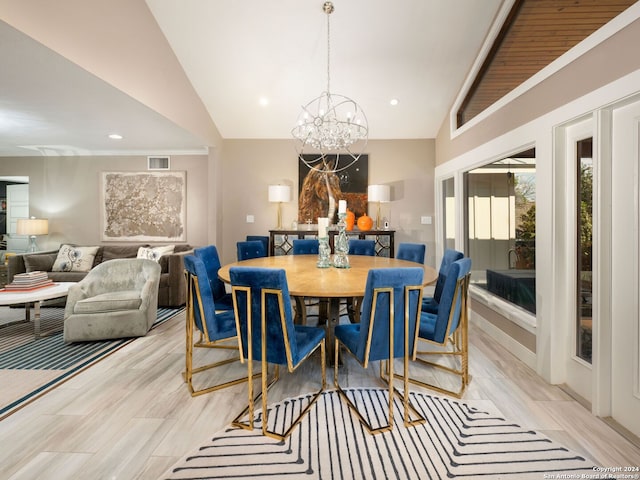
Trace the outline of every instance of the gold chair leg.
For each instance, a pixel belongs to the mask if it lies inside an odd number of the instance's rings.
[[[322,387],[313,396],[311,400],[298,416],[282,434],[274,431],[268,430],[268,403],[267,394],[268,388],[264,375],[262,383],[262,405],[263,417],[262,432],[265,436],[279,440],[286,440],[291,434],[297,425],[303,420],[305,416],[313,406],[326,388],[326,338],[320,343],[321,357]],[[265,368],[266,360],[266,356],[263,356],[263,368]],[[311,355],[318,347],[308,354]]]
[[[254,397],[253,381],[250,381],[248,389],[248,404],[236,417],[232,422],[233,426],[242,428],[248,430],[254,430],[255,404],[263,396],[263,391],[262,387]],[[279,379],[279,366],[276,364],[274,371],[274,375],[267,385],[265,391],[268,391]],[[260,373],[253,374],[253,367],[248,366],[249,374],[254,378],[262,378],[262,372]],[[244,416],[248,416],[248,421],[241,421]],[[268,376],[268,373],[264,376]]]
[[[446,388],[430,383],[422,381],[412,376],[407,380],[412,384],[444,394],[459,398],[463,396],[470,379],[468,371],[468,339],[463,328],[460,332],[456,330],[456,334],[460,334],[457,339],[451,341],[452,351],[417,351],[414,361],[419,364],[432,367],[449,373],[460,378],[460,388],[456,390]],[[446,366],[439,363],[422,358],[418,355],[427,356],[433,355],[459,358],[459,368]],[[397,373],[395,378],[401,378]]]
[[[380,361],[380,378],[388,389],[388,398],[389,399],[387,425],[375,428],[364,418],[353,401],[346,394],[339,384],[338,377],[338,362],[341,341],[335,339],[335,351],[334,384],[339,394],[347,403],[349,407],[356,415],[361,423],[371,435],[391,431],[394,423],[394,413],[393,408],[394,396],[397,395],[402,400],[404,415],[404,425],[408,427],[415,426],[426,422],[426,420],[410,402],[408,375],[409,355],[409,293],[413,290],[421,291],[421,287],[405,287],[404,333],[403,337],[404,345],[404,392],[400,393],[394,386],[394,351],[395,315],[392,307],[390,307],[390,316],[388,337],[389,341],[388,349],[390,358]],[[385,290],[389,291],[390,297],[389,303],[393,306],[393,288],[375,290],[372,302],[376,305],[378,293]],[[411,421],[411,411],[417,419]],[[362,368],[367,368],[367,360],[365,360]],[[418,306],[422,297],[418,296]],[[369,323],[373,322],[373,312]],[[361,297],[358,304],[358,309],[362,300]],[[367,352],[370,347],[367,343]],[[383,370],[383,361],[386,366]],[[383,372],[386,371],[386,378]],[[367,358],[368,352],[364,357]]]
[[[462,397],[471,379],[469,372],[468,321],[468,317],[467,294],[470,275],[467,275],[460,287],[463,289],[461,295],[461,310],[459,324],[455,332],[449,337],[452,345],[452,350],[439,352],[433,351],[424,352],[417,351],[414,360],[422,364],[434,367],[460,377],[460,388],[457,390],[451,390],[413,378],[409,378],[409,382],[419,386],[458,398]],[[447,366],[418,357],[417,355],[434,355],[459,357],[459,368],[454,368]],[[447,343],[446,339],[444,344],[430,342],[441,347],[446,348]]]
[[[182,375],[192,397],[212,392],[248,381],[249,377],[242,377],[219,384],[200,389],[195,389],[193,385],[193,378],[194,374],[241,360],[239,356],[223,360],[194,368],[193,363],[193,359],[194,347],[217,349],[224,349],[238,351],[238,347],[237,343],[228,346],[225,342],[237,342],[237,337],[232,337],[215,342],[207,342],[208,336],[198,329],[199,337],[198,343],[194,342],[194,335],[196,330],[195,323],[195,310],[193,295],[197,295],[200,300],[199,292],[197,290],[197,280],[190,275],[185,273],[187,282],[186,318],[185,325],[186,336],[185,357],[185,370]],[[201,307],[202,303],[199,299],[200,311],[201,317],[205,317]]]
[[[339,384],[337,361],[334,366],[334,385],[340,396],[346,402],[348,406],[355,414],[368,433],[374,435],[392,430],[394,418],[393,409],[393,400],[395,395],[402,401],[404,414],[403,424],[407,427],[413,427],[425,423],[426,419],[422,415],[413,405],[410,400],[408,381],[405,381],[405,388],[404,392],[400,392],[394,387],[393,378],[403,377],[401,375],[393,375],[393,361],[383,360],[380,365],[380,377],[386,387],[388,388],[389,408],[387,420],[387,425],[374,428],[360,412],[355,404],[349,397]],[[338,358],[340,346],[340,342],[336,340],[335,349],[335,358]],[[385,362],[387,375],[384,377],[382,363]],[[408,369],[408,358],[404,369]],[[411,419],[412,414],[416,419]]]
[[[411,402],[410,397],[410,380],[408,374],[409,364],[410,360],[408,356],[403,357],[403,374],[399,374],[393,373],[392,360],[385,363],[386,367],[383,374],[382,362],[380,366],[380,379],[386,384],[393,384],[392,378],[403,379],[403,392],[400,392],[394,385],[393,390],[393,394],[397,396],[402,402],[404,415],[403,422],[405,427],[411,427],[423,424],[427,421]],[[404,350],[408,353],[408,348]],[[415,419],[412,420],[412,415]]]
[[[202,372],[203,371],[239,361],[239,357],[236,357],[229,359],[186,371],[184,374],[185,380],[191,395],[193,397],[212,392],[243,383],[248,381],[248,377],[242,377],[219,384],[197,390],[193,386],[193,374]],[[257,374],[252,377],[257,379]]]
[[[457,398],[462,398],[466,389],[468,382],[464,380],[464,376],[459,373],[460,372],[438,364],[434,362],[429,362],[423,359],[415,359],[423,364],[448,371],[456,375],[459,375],[461,379],[461,387],[457,390],[450,390],[443,387],[419,380],[415,378],[410,378],[409,382],[415,385]],[[396,373],[396,378],[400,377]]]
[[[283,305],[282,290],[264,288],[261,292],[262,301],[261,316],[261,390],[254,398],[253,391],[253,381],[249,382],[248,397],[248,406],[233,420],[232,425],[245,429],[254,430],[254,421],[255,403],[260,397],[262,400],[262,431],[263,435],[280,440],[286,439],[314,404],[326,387],[326,342],[325,338],[309,352],[307,356],[294,365],[291,354],[287,334],[287,319],[284,314]],[[265,304],[267,295],[276,295],[280,311],[281,326],[286,347],[287,363],[288,369],[291,373],[320,347],[321,357],[322,384],[320,390],[316,393],[308,404],[299,415],[291,424],[283,434],[268,429],[268,390],[279,379],[279,365],[275,366],[274,378],[268,383],[267,342],[267,335],[263,333],[267,331]],[[247,302],[248,307],[247,318],[247,325],[248,377],[252,378],[253,370],[253,342],[251,313],[249,309],[251,304],[249,288]],[[240,421],[248,413],[249,417],[248,421]]]
[[[192,322],[186,321],[187,325],[185,363],[185,370],[183,377],[191,395],[193,397],[209,393],[246,382],[247,382],[249,377],[242,377],[219,384],[200,389],[196,389],[193,385],[193,375],[204,371],[239,361],[239,356],[235,356],[231,358],[194,368],[193,363],[193,359],[194,347],[203,347],[215,349],[226,349],[237,350],[237,345],[233,346],[206,344],[198,345],[193,343],[193,339],[194,327]],[[235,337],[229,340],[235,342]]]

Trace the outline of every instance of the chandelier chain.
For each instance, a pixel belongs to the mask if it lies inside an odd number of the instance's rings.
[[[331,92],[330,91],[330,17],[331,11],[328,11],[327,14],[327,93]]]

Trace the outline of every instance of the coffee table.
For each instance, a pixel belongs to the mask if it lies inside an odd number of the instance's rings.
[[[0,305],[5,306],[25,304],[25,322],[31,321],[31,311],[32,305],[34,312],[34,335],[36,339],[43,337],[40,326],[40,306],[43,301],[58,298],[66,297],[70,286],[75,284],[75,282],[59,282],[52,285],[27,292],[18,292],[3,290],[0,291]]]

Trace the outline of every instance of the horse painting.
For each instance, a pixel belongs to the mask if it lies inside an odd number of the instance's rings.
[[[299,197],[298,223],[303,224],[309,222],[316,225],[318,217],[328,217],[331,224],[335,222],[335,215],[337,211],[338,201],[343,197],[340,186],[340,180],[338,176],[332,169],[332,162],[327,162],[320,168],[312,168],[305,177],[302,186]]]

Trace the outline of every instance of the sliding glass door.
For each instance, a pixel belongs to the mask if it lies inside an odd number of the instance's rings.
[[[577,188],[576,209],[576,269],[577,276],[576,281],[576,299],[577,303],[576,314],[576,342],[575,355],[588,363],[592,363],[592,330],[593,264],[592,248],[593,240],[593,158],[592,151],[593,139],[590,137],[576,142],[576,184]]]
[[[536,253],[535,244],[536,170],[535,149],[530,149],[470,171],[465,174],[465,202],[466,252],[473,261],[472,284],[487,290],[492,294],[525,310],[532,314],[536,314],[535,275]]]

